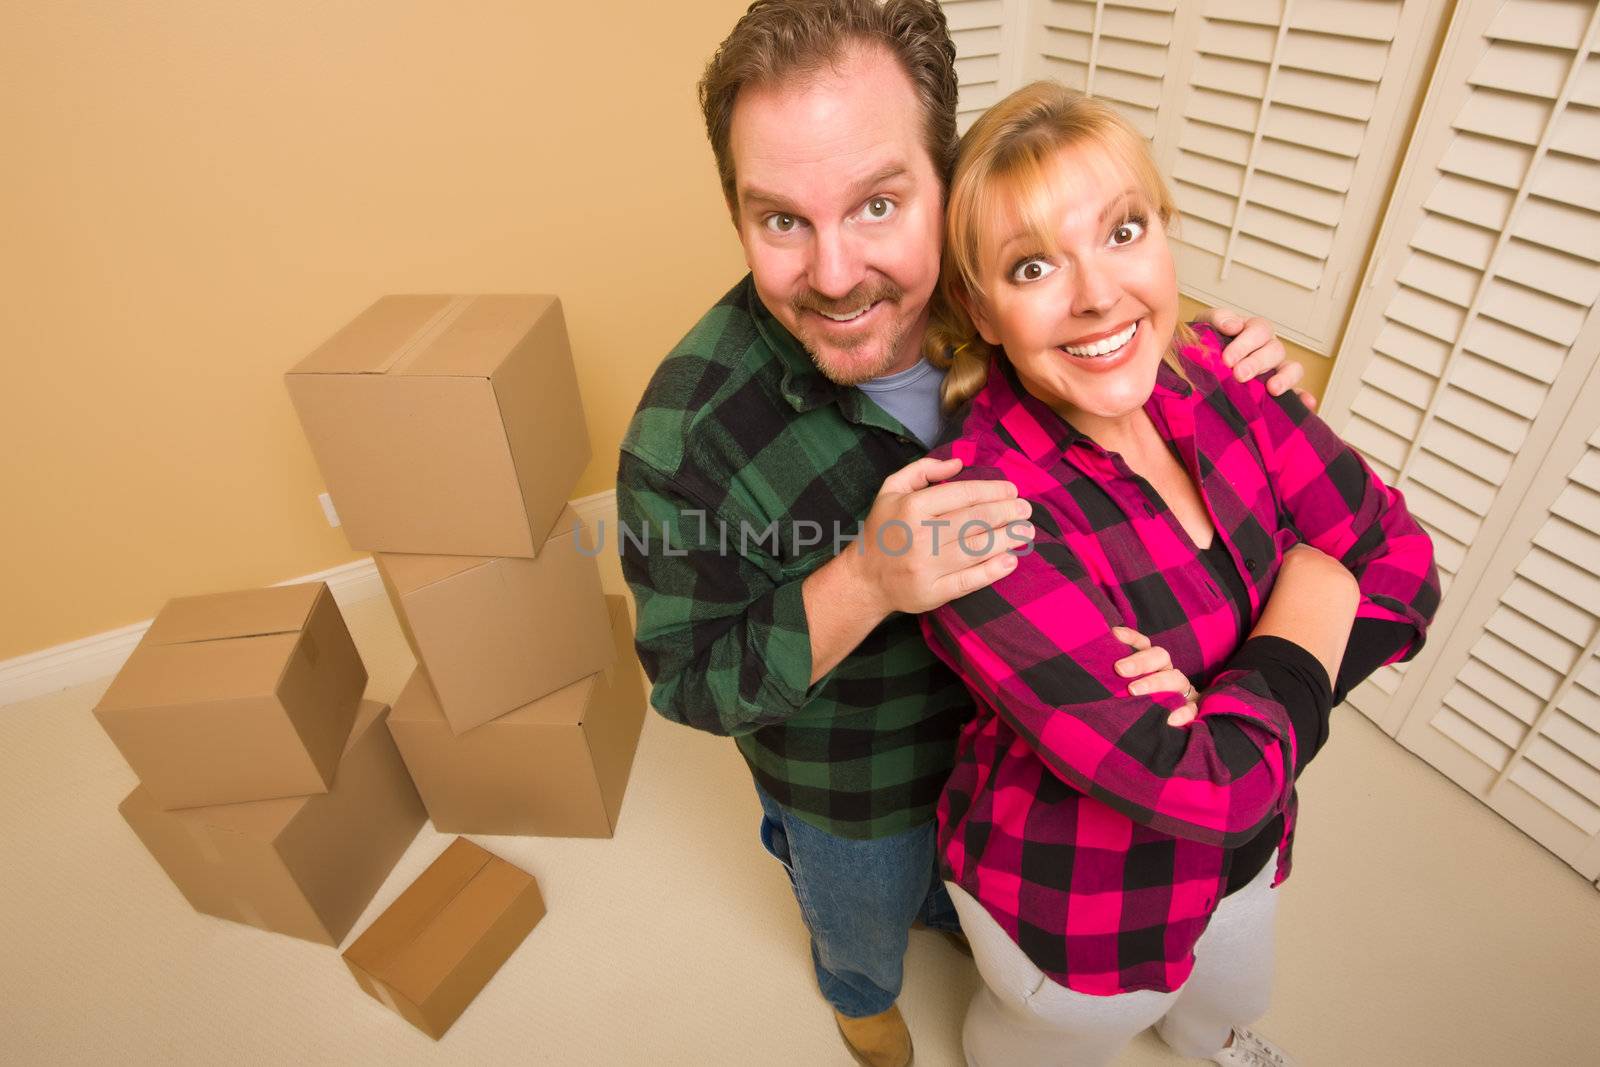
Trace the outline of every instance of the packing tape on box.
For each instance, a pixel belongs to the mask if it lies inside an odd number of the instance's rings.
[[[472,296],[459,296],[454,298],[430,318],[403,344],[376,368],[378,373],[387,373],[399,369],[420,357],[477,299]]]

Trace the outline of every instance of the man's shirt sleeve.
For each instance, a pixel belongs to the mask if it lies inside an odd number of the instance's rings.
[[[933,648],[1022,738],[1057,778],[1143,824],[1170,835],[1228,847],[1243,845],[1287,805],[1292,790],[1297,744],[1290,718],[1258,673],[1223,670],[1200,695],[1198,717],[1187,727],[1168,726],[1166,716],[1184,702],[1176,693],[1134,697],[1112,665],[1130,651],[1111,631],[1122,621],[1114,605],[1088,575],[1074,553],[1037,521],[1033,552],[1020,557],[1016,570],[990,586],[923,615],[924,632]]]
[[[651,704],[667,718],[720,735],[741,735],[784,720],[798,713],[827,678],[809,686],[812,665],[810,636],[801,593],[802,578],[785,579],[772,560],[750,549],[763,531],[725,525],[719,516],[691,498],[669,477],[625,451],[619,467],[617,532],[623,572],[637,603],[636,648],[653,685]]]

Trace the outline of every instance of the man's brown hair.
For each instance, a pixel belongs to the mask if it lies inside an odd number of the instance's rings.
[[[943,12],[933,0],[755,0],[711,59],[698,86],[699,99],[729,210],[737,217],[736,178],[730,146],[731,123],[738,95],[747,86],[771,86],[796,75],[810,74],[838,61],[853,45],[876,44],[889,50],[907,74],[923,111],[923,140],[942,187],[948,180],[957,144],[956,115],[958,84],[954,66],[955,50]]]

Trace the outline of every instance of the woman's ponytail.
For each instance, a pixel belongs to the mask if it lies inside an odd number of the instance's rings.
[[[959,407],[978,393],[986,382],[996,350],[981,337],[965,310],[948,293],[945,285],[941,284],[930,304],[930,317],[924,352],[930,363],[947,371],[941,390],[942,406],[947,413]]]

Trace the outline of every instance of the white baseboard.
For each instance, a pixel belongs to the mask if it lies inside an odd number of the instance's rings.
[[[616,523],[616,497],[615,490],[607,490],[569,502],[582,521],[593,529],[598,529],[598,523],[604,522],[609,538],[615,538],[614,530]],[[595,544],[591,539],[588,544]]]
[[[0,707],[61,690],[116,674],[150,625],[151,620],[144,621],[0,662]],[[326,581],[340,608],[384,594],[373,560],[368,557],[330,569],[275,584],[282,585],[314,581]],[[570,502],[583,520],[592,526],[603,519],[608,529],[615,526],[615,490],[608,490]]]

